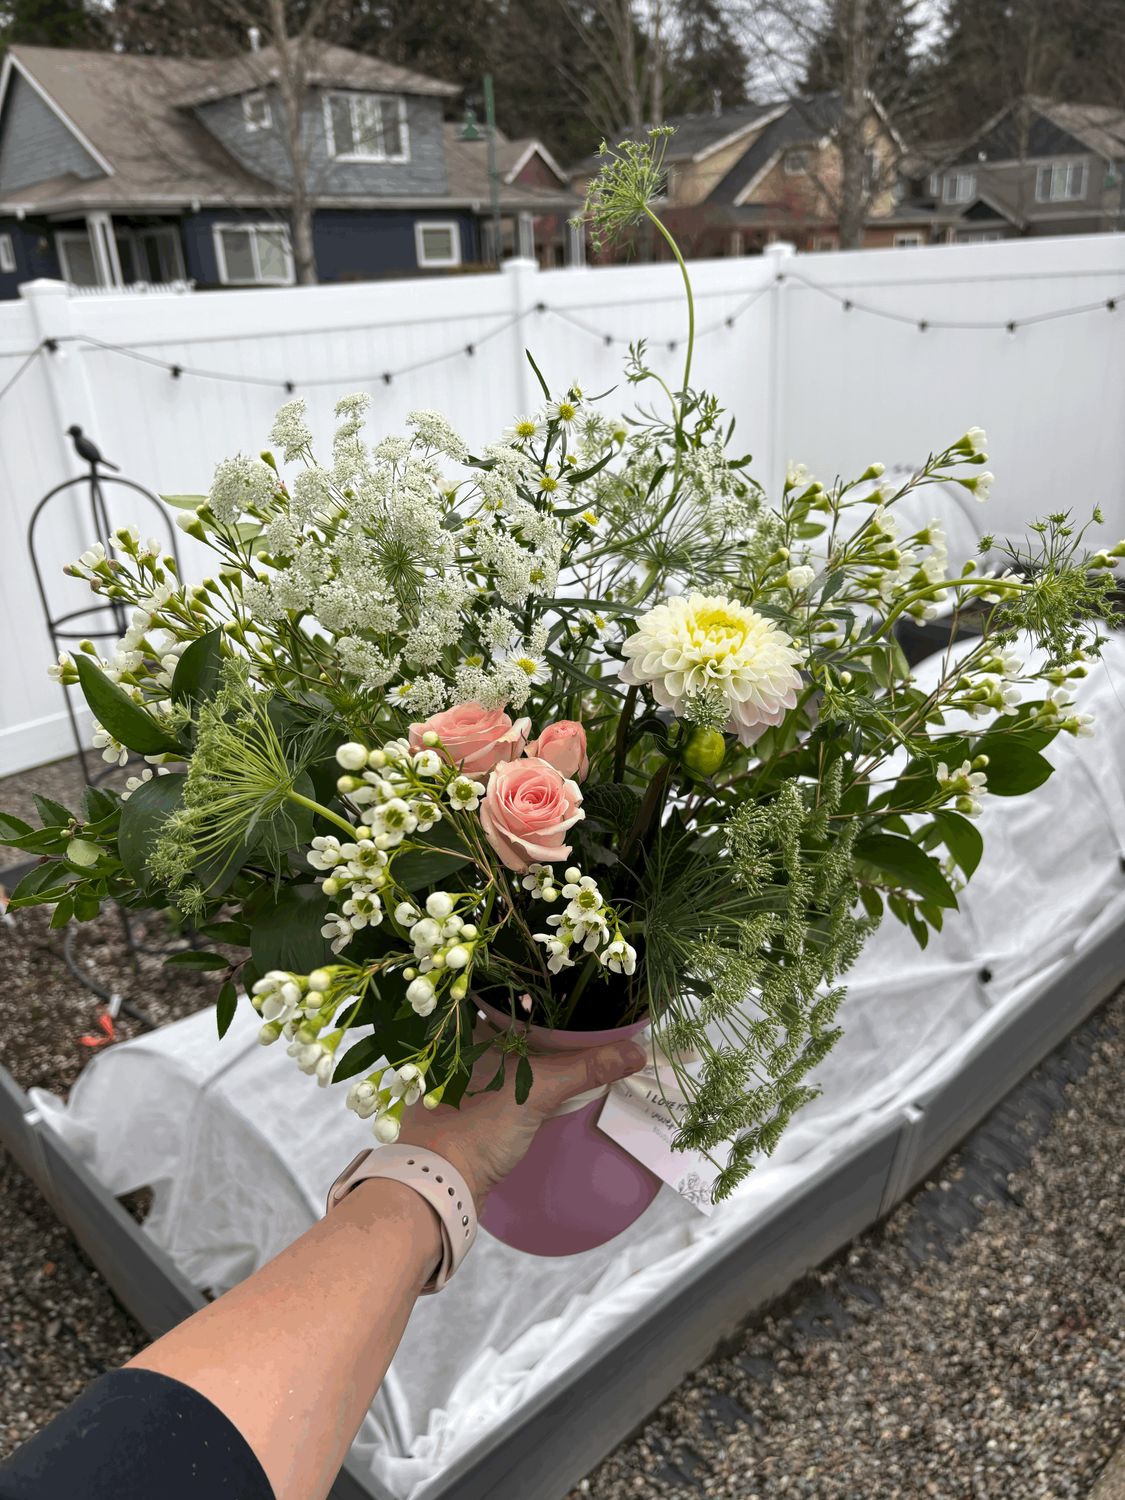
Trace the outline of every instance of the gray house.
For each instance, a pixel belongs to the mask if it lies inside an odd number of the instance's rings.
[[[312,240],[318,278],[326,282],[448,271],[489,259],[494,189],[505,248],[557,263],[566,242],[566,219],[574,204],[563,175],[539,141],[497,142],[495,183],[489,173],[485,141],[463,142],[443,112],[460,91],[447,83],[335,46],[315,43],[305,69],[300,133],[286,131],[276,56],[270,48],[216,61],[16,46],[8,50],[0,74],[0,298],[15,296],[20,282],[49,275],[87,288],[186,282],[202,287],[288,284],[293,281],[294,181],[299,181],[312,207]]]
[[[1125,109],[1030,97],[996,115],[971,140],[917,154],[909,169],[910,192],[897,211],[904,224],[910,219],[910,243],[969,242],[1032,236],[1125,230]]]

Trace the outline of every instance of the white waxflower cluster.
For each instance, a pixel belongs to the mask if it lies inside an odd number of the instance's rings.
[[[341,1026],[324,1037],[320,1034],[343,1005],[357,1005],[360,997],[354,994],[340,996],[333,983],[334,975],[332,969],[319,969],[306,976],[279,970],[270,970],[251,987],[251,1002],[264,1021],[258,1038],[262,1045],[269,1045],[284,1037],[289,1042],[288,1051],[303,1071],[315,1077],[322,1088],[331,1082],[337,1049],[347,1029]]]
[[[407,982],[406,999],[418,1015],[427,1016],[436,1008],[441,990],[448,987],[451,998],[460,1002],[468,994],[469,978],[475,952],[481,941],[481,931],[476,923],[463,917],[457,910],[458,905],[469,909],[477,899],[474,895],[436,890],[427,895],[424,913],[410,901],[401,901],[394,914],[399,926],[407,929],[413,947],[414,963],[402,971]]]
[[[433,1109],[440,1100],[440,1090],[427,1095],[425,1071],[421,1065],[407,1062],[396,1068],[389,1066],[374,1071],[364,1078],[356,1080],[349,1089],[346,1099],[347,1107],[364,1120],[373,1118],[373,1134],[381,1143],[391,1144],[399,1137],[403,1111],[421,1099],[425,1107]]]
[[[1052,685],[1048,690],[1045,699],[1037,715],[1037,726],[1049,729],[1056,729],[1070,734],[1074,737],[1088,738],[1094,735],[1094,715],[1084,712],[1071,712],[1075,702],[1073,694],[1063,686]]]
[[[978,757],[978,762],[965,761],[958,767],[952,770],[944,763],[939,763],[936,770],[937,781],[944,796],[948,799],[952,799],[956,810],[968,816],[978,816],[983,809],[978,795],[986,789],[987,777],[983,765],[987,763],[987,757]],[[979,761],[982,767],[974,770]]]
[[[321,884],[326,894],[334,898],[343,897],[339,911],[328,912],[320,934],[330,940],[333,953],[340,953],[352,940],[356,932],[379,925],[384,918],[380,893],[388,883],[386,850],[377,846],[368,829],[360,825],[356,840],[342,843],[336,836],[320,836],[314,839],[307,857],[310,866],[326,875]]]
[[[568,903],[562,911],[547,917],[546,924],[552,931],[532,934],[547,950],[547,967],[554,975],[576,964],[571,952],[596,954],[600,963],[613,972],[630,975],[635,972],[637,953],[622,935],[617,914],[607,905],[595,879],[574,866],[566,868],[561,888],[556,880],[551,866],[533,863],[521,880],[522,886],[537,898],[553,904],[560,896]]]

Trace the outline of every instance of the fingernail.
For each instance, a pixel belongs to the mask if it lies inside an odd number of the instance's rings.
[[[623,1044],[620,1048],[620,1054],[622,1062],[628,1072],[632,1073],[641,1069],[647,1061],[647,1055],[644,1049],[635,1042],[630,1041]]]

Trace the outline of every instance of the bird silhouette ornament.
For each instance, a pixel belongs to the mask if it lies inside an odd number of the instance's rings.
[[[74,424],[66,429],[77,455],[91,466],[96,471],[100,467],[115,472],[119,472],[119,466],[105,459],[97,446],[83,431],[80,425]]]

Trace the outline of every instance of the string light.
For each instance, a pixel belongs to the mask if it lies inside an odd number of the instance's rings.
[[[1020,319],[967,321],[924,318],[860,302],[793,272],[779,274],[752,293],[727,314],[696,329],[696,342],[720,330],[732,330],[739,319],[764,297],[789,280],[838,303],[844,312],[857,312],[914,327],[920,334],[936,329],[979,331],[1004,330],[1010,335],[1033,324],[1101,311],[1115,312],[1124,291],[1098,301],[1030,315]],[[398,369],[366,374],[302,378],[301,386],[360,386],[379,381],[388,387],[400,377],[457,357],[474,357],[480,346],[533,315],[549,313],[599,341],[605,347],[633,344],[633,339],[597,328],[569,310],[540,301],[529,308],[508,317],[472,341],[413,362]],[[1,401],[43,353],[64,357],[63,342],[71,342],[146,364],[165,371],[176,381],[186,377],[278,389],[292,395],[298,386],[293,379],[246,375],[191,366],[158,358],[133,347],[113,344],[84,333],[45,337],[36,348],[23,352],[23,361],[0,390]],[[666,349],[675,353],[683,340],[667,340]]]

